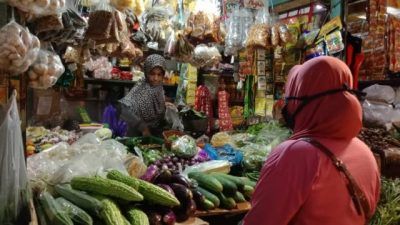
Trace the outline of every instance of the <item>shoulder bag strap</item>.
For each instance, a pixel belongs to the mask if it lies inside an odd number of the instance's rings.
[[[370,209],[369,204],[364,193],[359,186],[343,162],[339,159],[325,146],[319,142],[313,139],[309,138],[303,138],[299,140],[305,141],[311,144],[322,151],[325,155],[329,157],[333,164],[346,178],[348,182],[347,184],[347,188],[351,196],[352,200],[359,215],[363,214],[367,222],[370,218]]]

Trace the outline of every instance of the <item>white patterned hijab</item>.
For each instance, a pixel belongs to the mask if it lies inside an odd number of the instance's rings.
[[[132,111],[134,113],[146,122],[153,126],[158,126],[160,121],[164,117],[165,109],[165,100],[163,86],[151,86],[148,82],[144,81],[145,82],[141,82],[134,86],[126,96],[120,100],[121,103],[129,107]],[[144,64],[144,70],[146,77],[149,72],[156,67],[159,67],[165,71],[165,58],[160,55],[154,54],[147,57]]]

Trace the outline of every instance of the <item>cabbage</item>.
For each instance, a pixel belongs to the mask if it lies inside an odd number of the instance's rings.
[[[97,129],[99,130],[95,131],[95,135],[100,139],[103,140],[112,138],[112,131],[110,129],[106,128],[100,128],[102,129]]]
[[[179,157],[186,158],[190,158],[194,157],[197,153],[197,147],[195,139],[187,135],[185,135],[180,137],[172,143],[171,150],[173,153]]]

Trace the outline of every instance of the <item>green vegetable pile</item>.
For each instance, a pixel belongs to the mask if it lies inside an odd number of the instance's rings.
[[[389,179],[382,176],[381,187],[381,192],[380,201],[376,210],[375,214],[371,220],[369,224],[372,225],[396,225],[400,224],[400,179]]]

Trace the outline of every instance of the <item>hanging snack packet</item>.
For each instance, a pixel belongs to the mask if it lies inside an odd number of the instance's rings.
[[[345,48],[344,47],[342,36],[340,30],[336,30],[336,31],[332,33],[327,35],[325,38],[325,40],[327,48],[329,54],[332,55],[341,51]]]
[[[114,14],[113,14],[111,6],[107,3],[107,0],[102,0],[95,6],[94,7],[94,11],[90,12],[89,16],[88,27],[87,32],[86,30],[85,37],[88,39],[96,40],[100,40],[109,39],[111,36],[111,30],[114,23]]]

